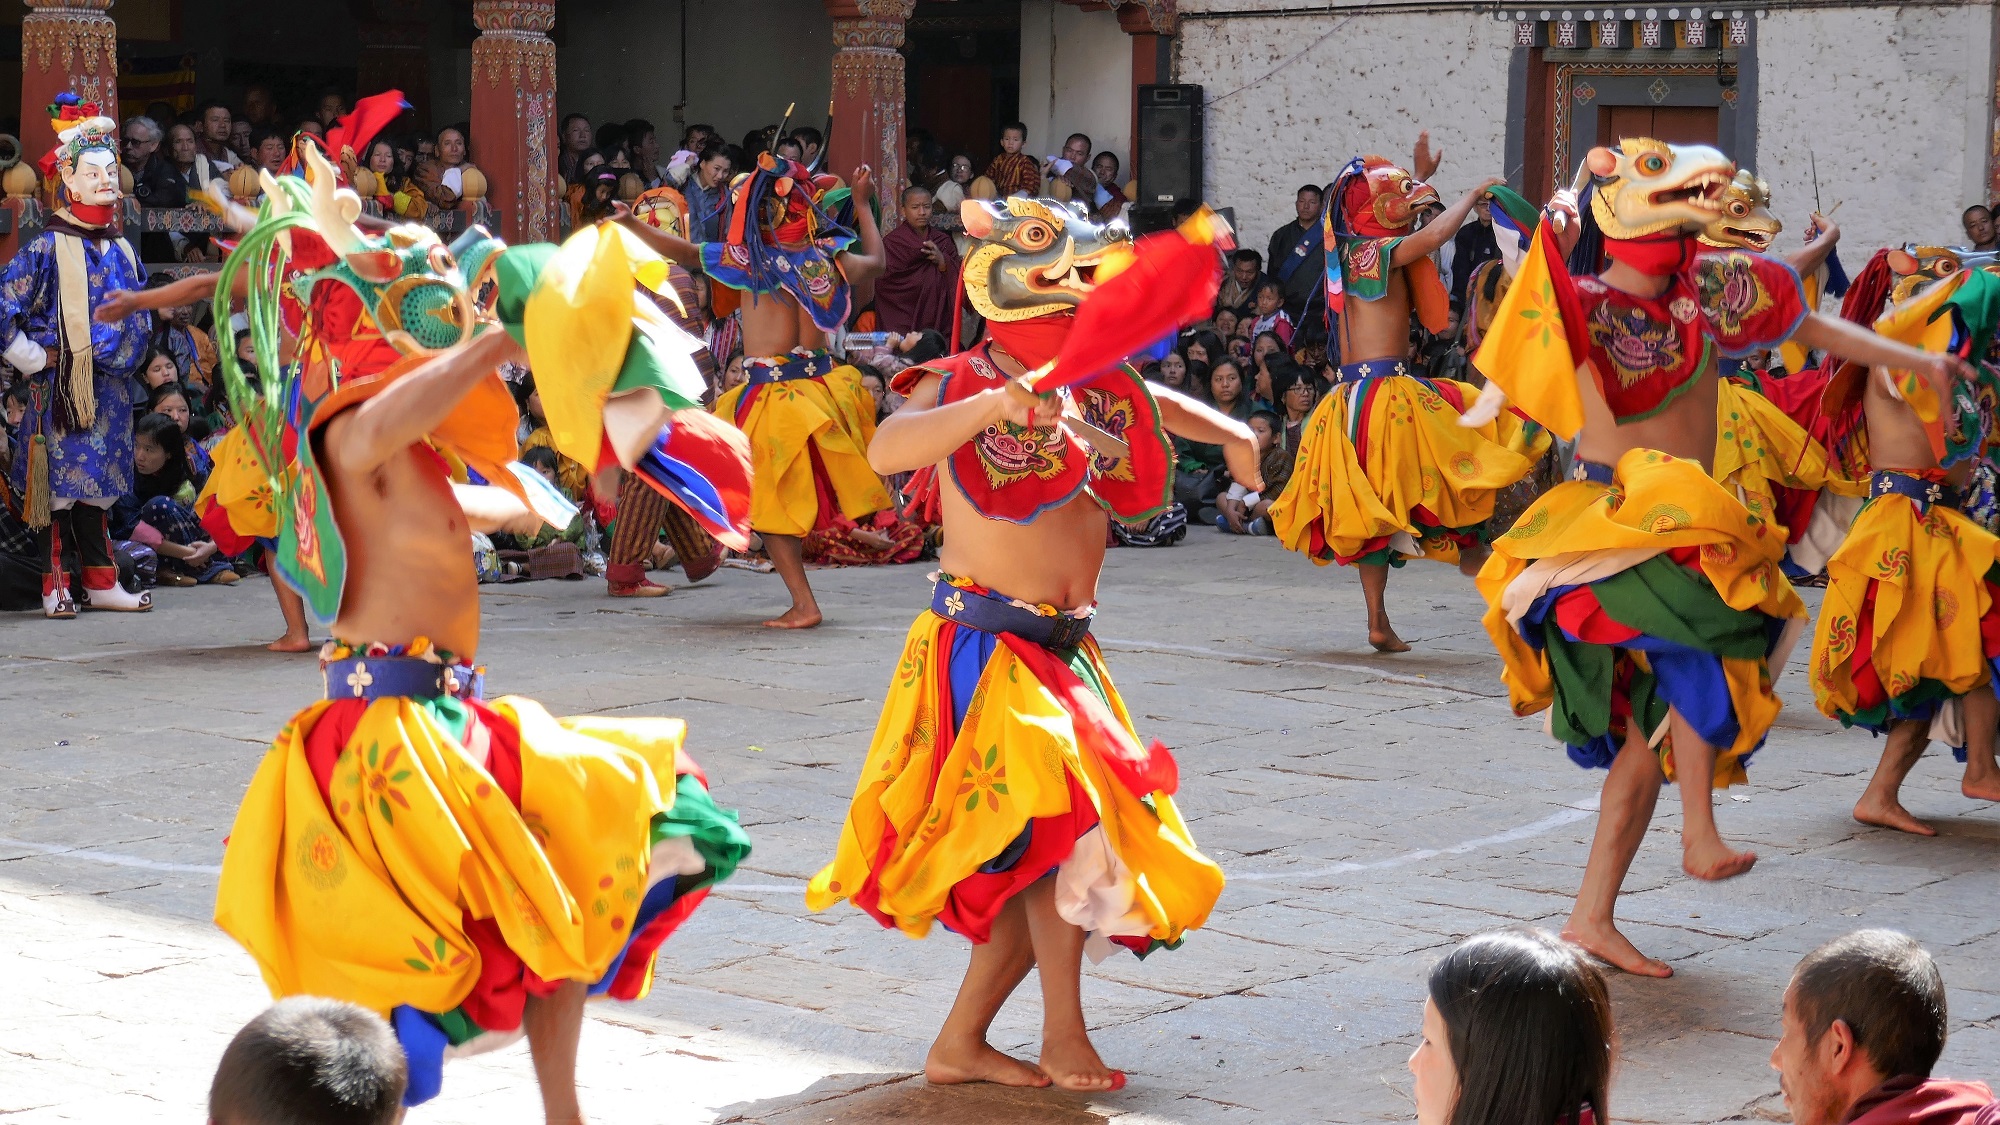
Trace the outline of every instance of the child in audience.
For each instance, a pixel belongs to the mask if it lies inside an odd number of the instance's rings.
[[[273,1005],[239,1031],[224,1051],[209,1092],[208,1125],[396,1125],[403,1117],[402,1101],[407,1082],[407,1062],[394,1033],[381,1017],[354,1004],[307,996],[292,996]]]

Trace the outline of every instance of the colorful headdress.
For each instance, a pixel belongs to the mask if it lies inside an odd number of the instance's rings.
[[[74,93],[60,93],[47,109],[58,139],[56,146],[37,163],[45,179],[73,169],[86,152],[97,150],[109,152],[115,162],[119,148],[118,126],[115,120],[102,114],[97,103],[85,103]]]
[[[352,184],[361,159],[371,141],[388,125],[411,107],[401,92],[393,89],[358,100],[353,110],[339,119],[323,138],[301,130],[294,135],[291,151],[279,169],[280,174],[305,175],[305,151],[308,147],[316,149],[328,157],[339,173],[339,182],[344,185]]]
[[[1334,234],[1346,237],[1381,238],[1410,234],[1423,209],[1440,204],[1436,189],[1380,155],[1368,155],[1350,162],[1337,179],[1330,200],[1339,207]]]
[[[761,248],[800,248],[825,238],[844,239],[843,246],[856,238],[852,230],[836,222],[823,206],[822,198],[844,185],[838,176],[813,174],[803,164],[760,153],[756,168],[735,178],[730,194],[731,215],[726,242],[751,248],[752,262],[757,262]]]

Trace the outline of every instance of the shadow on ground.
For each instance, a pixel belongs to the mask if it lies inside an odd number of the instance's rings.
[[[1020,1089],[986,1084],[934,1087],[915,1074],[834,1074],[791,1096],[723,1107],[716,1118],[718,1125],[802,1125],[807,1122],[861,1123],[948,1122],[957,1125],[1098,1125],[1111,1119],[1088,1108],[1088,1096],[1051,1090]]]

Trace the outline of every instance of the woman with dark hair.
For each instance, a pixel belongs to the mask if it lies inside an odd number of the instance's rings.
[[[195,426],[203,421],[195,415],[195,398],[189,389],[179,384],[170,384],[155,389],[149,404],[149,412],[162,415],[173,421],[182,432],[189,481],[197,492],[204,486],[213,468],[213,457],[199,442],[200,435],[195,434]]]
[[[1252,397],[1275,409],[1278,403],[1277,395],[1281,393],[1276,384],[1273,364],[1281,362],[1293,362],[1283,342],[1276,333],[1267,331],[1256,334],[1250,348],[1251,363],[1254,369],[1253,385],[1254,389]]]
[[[1202,513],[1203,507],[1212,503],[1229,485],[1222,446],[1190,441],[1176,436],[1174,443],[1178,471],[1175,480],[1175,497],[1185,508],[1191,522],[1208,522]],[[1192,359],[1187,360],[1186,392],[1231,417],[1241,420],[1249,418],[1251,407],[1244,395],[1242,370],[1233,359],[1224,356],[1214,365]],[[1198,339],[1189,346],[1199,346]]]
[[[134,429],[134,491],[118,501],[110,512],[110,526],[114,538],[134,540],[152,548],[162,560],[156,579],[160,585],[182,586],[206,583],[232,584],[239,578],[197,518],[192,506],[197,490],[182,431],[168,415],[155,413],[142,418]]]
[[[1182,337],[1180,350],[1191,366],[1196,362],[1212,365],[1227,355],[1222,339],[1214,331],[1207,329],[1198,329]]]
[[[1289,369],[1274,377],[1277,387],[1278,400],[1276,413],[1280,420],[1279,445],[1294,454],[1299,446],[1304,428],[1320,397],[1321,389],[1318,381],[1297,365],[1292,365]]]
[[[1609,1125],[1607,1103],[1613,1043],[1613,1023],[1605,979],[1581,950],[1538,929],[1510,929],[1477,935],[1460,944],[1431,970],[1420,1041],[1408,1064],[1414,1078],[1419,1125]]]

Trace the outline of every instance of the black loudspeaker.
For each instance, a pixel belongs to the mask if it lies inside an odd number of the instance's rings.
[[[1203,88],[1198,85],[1142,85],[1138,87],[1138,199],[1133,202],[1141,206],[1174,205],[1199,201],[1203,194]]]

